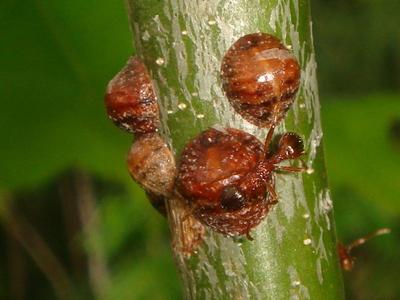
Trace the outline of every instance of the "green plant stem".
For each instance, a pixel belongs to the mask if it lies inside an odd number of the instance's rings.
[[[179,247],[184,239],[195,240],[200,229],[194,220],[187,221],[178,200],[170,199],[169,217],[174,243],[175,257],[182,277],[186,299],[344,299],[342,277],[336,251],[335,225],[332,216],[332,203],[327,185],[323,153],[315,59],[312,41],[311,23],[308,0],[300,0],[128,0],[129,14],[138,56],[143,58],[152,76],[161,108],[163,133],[175,152],[178,160],[183,146],[201,131],[211,126],[234,127],[256,135],[260,140],[264,139],[268,129],[260,129],[247,123],[232,109],[221,88],[220,64],[225,51],[240,37],[246,34],[261,31],[276,35],[292,48],[302,67],[301,87],[294,105],[285,120],[279,126],[277,132],[294,131],[302,135],[305,141],[306,151],[305,159],[312,172],[301,174],[276,174],[279,202],[260,225],[250,233],[255,241],[225,237],[207,229],[201,243],[189,242],[193,249]]]

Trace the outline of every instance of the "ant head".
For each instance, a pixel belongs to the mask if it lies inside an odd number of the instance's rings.
[[[291,132],[289,132],[282,135],[279,141],[278,149],[278,153],[277,154],[283,159],[295,159],[299,157],[303,154],[304,154],[304,146],[303,141],[301,137],[295,133]]]
[[[349,251],[346,246],[341,243],[338,243],[337,248],[341,266],[343,270],[347,271],[351,271],[353,268],[354,264],[354,260],[351,256]]]
[[[221,207],[226,211],[235,211],[241,209],[244,205],[246,200],[244,196],[239,190],[237,187],[233,186],[228,186],[223,189],[221,196]]]

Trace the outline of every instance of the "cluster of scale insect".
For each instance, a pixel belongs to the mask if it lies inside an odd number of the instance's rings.
[[[157,100],[149,74],[146,67],[140,59],[136,57],[131,57],[122,69],[110,82],[106,90],[105,103],[108,116],[118,127],[135,135],[135,140],[130,149],[127,160],[129,172],[134,180],[144,188],[152,205],[161,213],[165,215],[165,199],[172,191],[176,171],[174,155],[162,137],[158,133],[160,124],[159,109]]]
[[[189,209],[198,220],[216,231],[230,236],[246,234],[250,238],[249,231],[261,222],[268,212],[271,206],[277,202],[274,172],[279,169],[294,172],[304,171],[304,168],[282,167],[278,165],[281,161],[298,158],[304,151],[301,138],[296,133],[286,133],[280,138],[277,152],[271,153],[269,149],[275,125],[283,118],[293,102],[299,86],[300,68],[294,55],[274,36],[262,32],[244,36],[234,43],[223,58],[221,66],[221,76],[225,93],[234,109],[249,122],[261,127],[271,127],[264,145],[251,134],[232,128],[221,130],[211,128],[203,132],[187,144],[181,156],[177,173],[175,169],[175,161],[172,152],[158,133],[160,123],[158,106],[151,80],[146,68],[139,58],[131,58],[126,65],[109,84],[105,98],[108,115],[117,126],[134,134],[136,138],[128,156],[128,166],[132,177],[147,191],[154,206],[160,211],[165,211],[164,197],[168,197],[173,191],[182,196]]]
[[[274,36],[262,32],[243,36],[231,46],[223,58],[221,66],[221,76],[225,93],[236,112],[248,121],[260,127],[271,127],[264,144],[252,135],[236,129],[230,128],[219,130],[211,128],[203,132],[187,144],[182,154],[178,170],[177,187],[186,200],[197,219],[214,230],[228,236],[246,235],[251,239],[249,232],[263,220],[272,206],[276,203],[278,198],[275,191],[275,170],[281,170],[292,172],[300,172],[305,170],[305,166],[297,167],[282,167],[278,164],[285,160],[299,158],[304,152],[303,140],[296,133],[287,133],[281,136],[276,153],[269,152],[275,125],[283,118],[293,102],[300,83],[300,67],[294,55]]]
[[[107,88],[105,99],[106,109],[109,117],[118,127],[135,135],[135,140],[128,154],[128,168],[132,178],[144,188],[153,207],[165,216],[166,211],[165,199],[175,192],[183,197],[188,212],[192,213],[198,221],[218,232],[230,236],[245,235],[252,240],[249,232],[263,220],[272,206],[279,201],[275,189],[275,171],[301,172],[306,169],[305,164],[299,167],[279,166],[280,161],[299,159],[304,152],[303,140],[296,133],[288,132],[281,136],[275,151],[269,151],[275,126],[283,118],[293,102],[300,83],[300,67],[294,55],[274,36],[264,33],[256,33],[243,36],[230,47],[223,58],[221,68],[221,77],[225,93],[236,112],[249,122],[260,127],[271,127],[263,145],[254,135],[232,128],[221,129],[209,128],[190,141],[183,150],[177,172],[173,153],[158,132],[160,124],[158,104],[148,71],[142,61],[136,57],[131,57],[123,68],[110,82]],[[386,227],[346,245],[338,243],[338,253],[342,268],[347,271],[353,268],[354,260],[350,253],[352,249],[363,244],[372,237],[390,232]],[[198,242],[191,242],[190,249]]]

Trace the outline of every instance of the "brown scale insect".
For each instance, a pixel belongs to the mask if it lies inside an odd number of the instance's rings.
[[[162,215],[166,215],[165,199],[172,191],[176,170],[174,156],[165,141],[157,134],[160,124],[158,104],[148,71],[142,61],[136,57],[131,57],[119,73],[112,79],[108,85],[105,98],[106,109],[109,117],[117,126],[136,135],[136,139],[132,146],[128,155],[128,168],[132,178],[144,188],[152,206],[159,211]]]
[[[299,158],[304,152],[303,141],[297,134],[289,132],[282,135],[279,141],[278,148],[273,154],[269,150],[274,128],[272,126],[263,145],[255,136],[233,128],[221,130],[211,128],[203,132],[189,143],[183,151],[178,171],[177,186],[178,190],[186,199],[195,217],[201,222],[216,231],[229,236],[246,235],[250,239],[249,231],[263,220],[272,205],[277,202],[277,196],[275,191],[274,172],[280,170],[291,172],[300,172],[305,170],[304,166],[300,167],[278,166],[281,161]]]
[[[160,124],[159,115],[159,109],[157,101],[147,69],[141,60],[136,57],[131,57],[121,71],[112,79],[108,85],[105,97],[105,103],[107,112],[110,119],[119,127],[124,130],[138,134],[148,133],[157,131]]]
[[[264,33],[256,33],[243,36],[232,45],[223,58],[221,68],[221,76],[224,90],[227,97],[235,110],[245,119],[249,122],[260,127],[268,127],[279,122],[283,118],[293,102],[300,83],[300,68],[296,57],[283,45],[279,39],[271,35]]]
[[[137,140],[133,144],[129,152],[127,161],[130,174],[134,180],[140,184],[146,191],[152,206],[156,209],[163,215],[165,215],[165,205],[164,198],[169,196],[173,189],[176,171],[174,155],[165,142],[156,132],[139,136]]]
[[[388,228],[381,228],[370,234],[364,237],[357,239],[348,245],[345,245],[341,243],[338,243],[337,249],[342,269],[346,271],[350,271],[353,269],[355,261],[354,257],[351,256],[351,252],[353,249],[358,247],[362,245],[372,238],[376,237],[377,236],[390,233],[390,229]]]

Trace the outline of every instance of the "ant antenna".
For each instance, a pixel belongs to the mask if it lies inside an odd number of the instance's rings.
[[[374,237],[390,233],[391,232],[390,228],[381,228],[371,233],[364,237],[362,237],[353,241],[353,242],[346,246],[340,243],[338,245],[338,251],[341,264],[342,268],[346,271],[351,271],[353,267],[354,263],[354,259],[350,254],[353,249],[362,245]]]
[[[270,128],[266,137],[264,144],[264,148],[267,156],[269,155],[269,150],[270,144],[272,140],[273,134],[276,126],[275,123],[273,123]]]
[[[347,251],[350,253],[352,250],[353,249],[362,245],[368,241],[369,240],[377,236],[388,234],[391,232],[390,228],[381,228],[371,233],[366,236],[355,240],[346,247]]]

